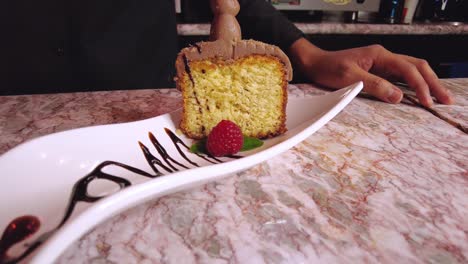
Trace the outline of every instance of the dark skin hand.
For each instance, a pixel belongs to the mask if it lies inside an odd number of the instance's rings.
[[[440,83],[438,78],[427,62],[428,61],[405,55],[393,53],[378,45],[374,45],[338,51],[325,51],[315,46],[303,37],[292,44],[288,51],[292,61],[301,72],[313,82],[328,87],[338,89],[362,80],[364,84],[364,91],[381,100],[390,103],[399,103],[403,96],[402,91],[387,80],[406,82],[410,88],[414,89],[421,104],[428,107],[433,105],[432,95],[441,104],[453,104],[454,100],[450,92]]]

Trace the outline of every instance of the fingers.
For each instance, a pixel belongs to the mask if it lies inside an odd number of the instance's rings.
[[[450,104],[454,101],[449,91],[443,86],[439,82],[438,78],[429,65],[425,60],[423,60],[405,55],[395,54],[385,50],[384,52],[381,51],[379,56],[376,58],[374,71],[381,74],[394,76],[401,80],[404,80],[410,87],[414,89],[419,100],[425,107],[431,107],[433,103],[431,94],[435,96],[438,101],[445,104]]]
[[[414,89],[419,100],[424,106],[431,107],[433,102],[428,84],[417,67],[412,63],[405,59],[404,57],[388,52],[376,60],[376,72],[396,77],[401,80],[404,80],[410,87]]]
[[[454,102],[453,98],[448,90],[440,83],[438,78],[427,62],[423,60],[409,56],[392,53],[379,45],[372,45],[370,46],[334,52],[320,53],[320,56],[314,55],[314,62],[302,70],[308,73],[309,78],[315,82],[326,86],[338,88],[351,83],[358,79],[364,81],[364,91],[386,102],[393,103],[397,103],[401,101],[403,95],[402,91],[388,81],[382,78],[390,78],[395,77],[400,81],[406,82],[410,87],[414,89],[419,100],[424,106],[431,107],[433,103],[431,94],[440,102],[446,104],[450,104]]]
[[[430,91],[440,103],[447,104],[454,104],[454,99],[449,90],[441,84],[437,76],[428,63],[424,60],[423,60],[409,56],[403,55],[396,55],[416,66],[418,70],[428,85]]]
[[[432,93],[439,102],[446,104],[450,104],[454,102],[453,98],[448,90],[440,83],[438,78],[428,63],[424,60],[408,56],[393,53],[378,45],[368,46],[375,59],[374,64],[371,70],[374,73],[386,77],[396,77],[400,80],[406,82],[410,87],[414,89],[419,100],[422,104],[428,107],[432,106],[433,102],[431,95]]]
[[[402,91],[392,84],[386,80],[368,72],[356,66],[353,70],[353,74],[363,81],[364,85],[364,91],[381,100],[390,103],[398,103],[402,100],[403,95]]]

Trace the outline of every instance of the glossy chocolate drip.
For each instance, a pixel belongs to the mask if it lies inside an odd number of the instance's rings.
[[[13,263],[18,261],[25,256],[15,259],[9,259],[7,253],[7,252],[13,245],[26,239],[34,234],[39,230],[40,226],[40,222],[37,217],[33,216],[26,215],[17,218],[10,222],[7,227],[4,231],[0,241],[0,263]]]
[[[12,246],[26,239],[37,232],[40,226],[40,220],[35,216],[22,216],[11,221],[4,231],[0,241],[0,263],[17,263],[26,257],[45,241],[70,218],[78,202],[85,202],[92,203],[108,196],[93,196],[88,193],[88,187],[91,182],[97,179],[102,179],[111,181],[115,183],[119,186],[120,190],[131,185],[130,181],[124,178],[104,172],[104,169],[111,166],[119,167],[144,177],[153,178],[165,175],[158,169],[161,168],[170,173],[179,170],[172,163],[185,169],[190,169],[169,155],[164,147],[151,132],[148,135],[150,140],[163,161],[155,157],[143,143],[138,142],[141,149],[147,162],[156,174],[152,174],[137,168],[119,162],[111,161],[105,161],[96,166],[88,175],[82,178],[75,183],[72,189],[71,195],[63,217],[57,227],[43,234],[35,241],[27,246],[29,247],[19,256],[15,258],[9,258],[7,252]],[[189,147],[169,129],[165,128],[166,133],[182,158],[194,166],[199,167],[199,165],[187,157],[180,147],[182,146],[188,151]],[[193,154],[214,164],[223,162],[211,156],[206,156],[198,154]],[[239,156],[232,156],[228,158],[242,158]]]
[[[88,186],[93,180],[98,179],[105,179],[113,182],[119,185],[120,189],[124,188],[131,185],[129,181],[123,178],[105,173],[104,174],[103,169],[107,166],[113,165],[121,167],[139,174],[141,175],[146,174],[143,176],[150,176],[150,174],[140,170],[124,164],[112,161],[105,161],[98,165],[93,171],[83,178],[82,178],[73,186],[72,191],[66,211],[62,220],[58,226],[57,229],[61,227],[69,218],[73,212],[76,205],[78,201],[90,202],[94,202],[106,196],[95,196],[89,195],[88,190]]]
[[[180,163],[171,157],[160,143],[156,138],[150,131],[149,133],[149,137],[154,146],[157,150],[159,154],[163,159],[173,170],[178,171],[178,169],[173,166],[171,162],[175,163],[176,164],[181,167],[186,168],[184,169],[189,169],[188,167]],[[172,139],[172,136],[171,139],[173,142],[175,146],[177,146],[177,142]],[[199,165],[193,164],[197,166]]]
[[[199,167],[199,165],[189,160],[185,154],[182,151],[178,145],[179,144],[183,146],[186,150],[190,150],[190,148],[179,138],[171,131],[169,129],[165,128],[166,132],[174,143],[180,155],[189,162],[194,165],[198,167]],[[194,154],[203,159],[209,162],[214,164],[219,163],[223,162],[210,154],[203,155],[197,154],[199,153],[194,153]]]
[[[158,169],[155,165],[162,167],[162,168],[168,172],[173,172],[173,170],[164,165],[161,161],[153,155],[151,153],[145,145],[140,142],[138,142],[143,153],[148,163],[153,170],[156,174],[157,175],[163,175]]]

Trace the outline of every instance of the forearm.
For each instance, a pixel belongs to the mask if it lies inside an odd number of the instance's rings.
[[[317,64],[320,60],[320,56],[326,53],[326,51],[321,49],[310,42],[305,38],[301,37],[292,43],[289,48],[285,50],[295,68],[296,68],[300,71],[304,72],[308,69],[313,69],[315,64]]]

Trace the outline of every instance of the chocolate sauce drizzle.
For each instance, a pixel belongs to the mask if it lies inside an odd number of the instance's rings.
[[[143,143],[138,142],[141,150],[147,162],[152,169],[154,174],[149,173],[140,169],[115,161],[105,161],[96,166],[90,173],[76,182],[72,188],[70,198],[63,217],[59,224],[53,229],[43,234],[33,242],[25,246],[26,250],[20,255],[16,257],[11,257],[7,254],[9,249],[13,246],[25,240],[35,234],[40,228],[40,221],[37,216],[28,215],[17,217],[8,224],[4,231],[0,241],[0,264],[12,263],[16,263],[22,260],[26,257],[45,241],[56,231],[65,224],[72,214],[78,202],[93,203],[109,195],[98,196],[94,196],[88,193],[88,187],[91,182],[97,179],[102,179],[111,181],[117,184],[121,190],[131,185],[130,181],[124,178],[104,172],[105,167],[116,166],[122,168],[135,174],[149,178],[155,178],[163,175],[166,173],[172,173],[184,169],[190,169],[188,166],[176,160],[168,154],[164,147],[150,131],[148,137],[162,160],[153,155],[148,148]],[[193,166],[199,167],[199,165],[187,157],[186,152],[195,155],[213,164],[222,163],[222,160],[216,158],[210,155],[202,155],[189,152],[189,147],[169,129],[163,128],[182,158]],[[231,156],[228,158],[241,158],[241,156]],[[181,148],[185,149],[185,153]]]

